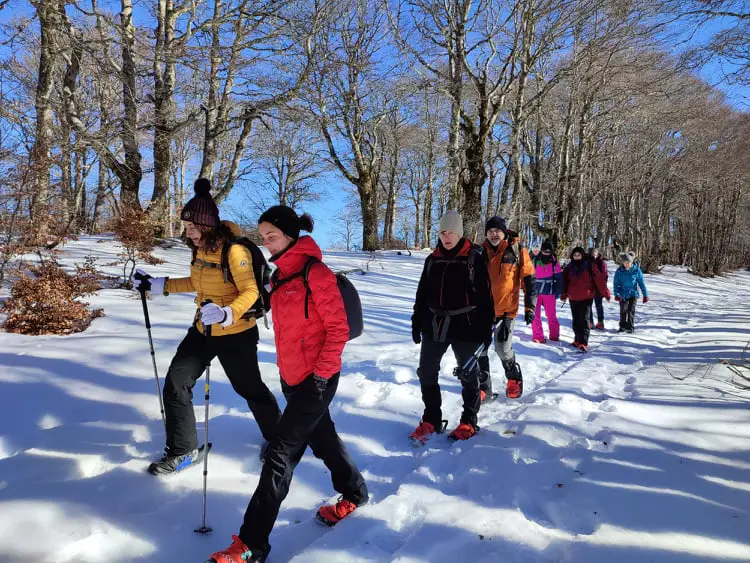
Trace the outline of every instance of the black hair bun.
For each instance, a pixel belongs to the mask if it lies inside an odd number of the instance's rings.
[[[298,217],[298,222],[300,230],[311,232],[313,231],[314,223],[313,219],[308,213],[304,213],[304,214]]]

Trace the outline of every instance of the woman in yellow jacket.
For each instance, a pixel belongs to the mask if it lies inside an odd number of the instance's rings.
[[[249,250],[241,244],[233,244],[228,251],[228,265],[233,281],[226,281],[221,266],[222,247],[236,235],[236,225],[220,221],[218,209],[210,194],[211,185],[207,179],[201,178],[195,182],[195,195],[183,208],[181,216],[193,255],[189,277],[173,279],[151,277],[139,270],[145,281],[134,280],[134,288],[158,294],[196,292],[195,304],[199,306],[193,324],[180,344],[168,370],[163,392],[167,435],[166,453],[160,461],[150,465],[149,471],[154,474],[174,473],[199,461],[204,453],[198,446],[195,417],[192,403],[193,387],[211,359],[218,358],[234,390],[246,400],[266,441],[272,441],[281,414],[274,396],[262,380],[257,359],[258,329],[254,318],[242,317],[255,302],[259,295]],[[206,338],[204,325],[211,325],[211,336]]]

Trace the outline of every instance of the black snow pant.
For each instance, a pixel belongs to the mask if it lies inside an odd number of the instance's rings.
[[[634,330],[634,323],[637,300],[635,297],[626,300],[621,298],[620,305],[620,324],[619,322],[620,329],[630,331]]]
[[[589,319],[591,313],[592,299],[578,301],[570,300],[570,304],[572,315],[572,323],[575,336],[574,341],[588,346],[590,332]]]
[[[425,408],[422,420],[430,423],[437,429],[441,428],[442,422],[442,414],[441,407],[442,401],[440,388],[438,383],[441,359],[450,345],[459,367],[463,365],[476,350],[481,342],[471,342],[449,339],[445,342],[435,342],[428,333],[422,333],[422,339],[418,372],[423,400]],[[480,405],[479,380],[479,368],[475,365],[472,375],[464,378],[461,382],[462,387],[463,409],[460,422],[477,426],[477,417]]]
[[[603,324],[604,319],[603,296],[597,294],[594,299],[595,306],[597,315],[597,323]],[[589,320],[590,324],[594,324],[593,315],[593,306],[589,313]]]
[[[268,442],[274,438],[281,414],[275,397],[262,380],[257,359],[258,327],[254,327],[239,333],[214,337],[205,337],[192,325],[178,348],[167,373],[163,392],[166,420],[167,446],[169,455],[183,455],[198,447],[195,416],[192,401],[194,387],[198,378],[202,375],[209,360],[218,358],[235,392],[245,399],[257,422],[263,436]]]
[[[329,406],[335,394],[339,380],[339,374],[335,374],[328,380],[326,388],[321,392],[317,388],[311,375],[297,385],[291,387],[282,382],[282,387],[287,403],[279,424],[277,435],[267,451],[258,486],[245,512],[244,521],[239,533],[240,539],[251,549],[267,552],[270,548],[268,541],[282,503],[288,493],[294,471],[308,445],[316,457],[322,460],[330,472],[334,489],[346,499],[359,506],[370,500],[364,479],[349,455],[337,433],[329,411]]]

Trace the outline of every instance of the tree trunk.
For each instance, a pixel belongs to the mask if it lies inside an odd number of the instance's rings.
[[[106,195],[108,184],[108,179],[107,168],[100,157],[98,165],[97,190],[91,217],[90,228],[91,232],[97,232],[100,227],[99,222],[102,208]]]
[[[57,49],[56,40],[59,24],[58,3],[51,0],[37,0],[36,11],[40,26],[40,50],[35,99],[36,118],[34,143],[31,152],[33,187],[29,212],[33,233],[29,233],[38,236],[40,240],[44,238],[49,228],[50,177],[51,165],[50,155],[53,132],[53,114],[50,97],[53,89],[55,60]]]
[[[362,250],[369,251],[377,250],[379,246],[378,227],[378,218],[377,195],[370,176],[366,175],[361,175],[357,184],[360,200],[360,204],[362,216],[362,230],[363,234],[362,245]]]
[[[121,0],[120,26],[121,38],[122,64],[121,78],[123,93],[124,119],[122,123],[121,136],[124,152],[124,166],[109,158],[108,164],[121,182],[120,195],[123,206],[130,208],[141,209],[139,198],[139,189],[142,176],[141,159],[137,138],[138,130],[138,105],[136,91],[136,82],[137,72],[135,60],[135,31],[132,20],[132,0]]]

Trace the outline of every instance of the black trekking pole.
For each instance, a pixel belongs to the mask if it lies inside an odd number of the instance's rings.
[[[212,528],[206,526],[207,481],[208,455],[212,444],[208,443],[209,436],[208,432],[209,412],[210,388],[210,365],[211,363],[207,348],[211,333],[211,325],[204,325],[204,329],[206,341],[206,351],[208,359],[206,365],[205,396],[204,441],[203,493],[202,506],[202,525],[194,530],[195,533],[208,534],[212,532]],[[202,306],[212,302],[207,300],[200,305]]]
[[[158,374],[158,370],[155,358],[155,353],[152,336],[146,296],[146,289],[142,289],[143,282],[149,283],[147,281],[150,276],[145,276],[137,272],[135,273],[134,278],[142,282],[139,286],[138,290],[141,296],[142,304],[147,332],[149,341],[151,358],[157,387],[157,395],[159,402],[161,415],[165,431],[165,438],[167,433],[166,426],[165,411],[163,403],[161,388]]]

